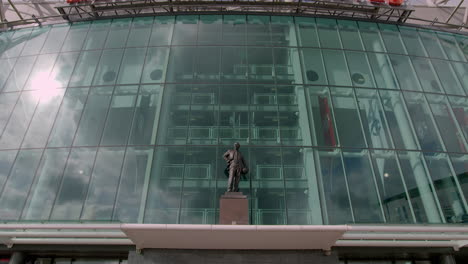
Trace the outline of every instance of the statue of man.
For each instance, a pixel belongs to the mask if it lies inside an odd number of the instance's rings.
[[[227,168],[225,169],[225,173],[229,178],[228,183],[228,187],[227,192],[239,192],[239,187],[238,189],[240,178],[248,172],[248,168],[246,163],[242,155],[239,150],[240,145],[237,141],[234,145],[234,149],[229,150],[222,156],[227,163]]]

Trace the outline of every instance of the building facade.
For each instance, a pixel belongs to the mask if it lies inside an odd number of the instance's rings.
[[[0,33],[0,220],[10,223],[112,223],[214,225],[218,223],[219,199],[226,190],[225,163],[221,156],[234,142],[238,142],[251,170],[239,188],[249,197],[250,225],[410,225],[416,228],[431,225],[462,227],[468,220],[468,36],[401,25],[339,19],[292,16],[244,15],[179,15],[101,20],[22,29]],[[342,263],[354,263],[341,255]],[[400,263],[419,263],[411,258]]]

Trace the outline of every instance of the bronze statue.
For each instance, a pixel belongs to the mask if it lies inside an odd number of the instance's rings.
[[[227,166],[225,170],[225,174],[229,177],[228,183],[228,187],[227,192],[239,192],[239,182],[241,177],[248,173],[248,168],[246,163],[242,155],[239,150],[240,145],[237,141],[234,145],[234,149],[228,150],[223,156],[224,160],[227,162]]]

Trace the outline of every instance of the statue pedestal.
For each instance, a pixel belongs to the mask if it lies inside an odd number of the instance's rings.
[[[219,224],[226,225],[249,225],[249,220],[248,201],[247,196],[242,194],[242,192],[227,192],[221,197],[220,202],[220,209]]]

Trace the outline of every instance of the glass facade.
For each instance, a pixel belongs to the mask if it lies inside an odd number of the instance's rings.
[[[468,37],[402,26],[357,21],[284,16],[206,15],[184,15],[93,21],[22,29],[0,33],[0,221],[117,221],[134,223],[213,224],[218,223],[219,199],[227,189],[222,154],[238,140],[251,171],[239,187],[249,198],[251,224],[440,223],[468,223]]]

